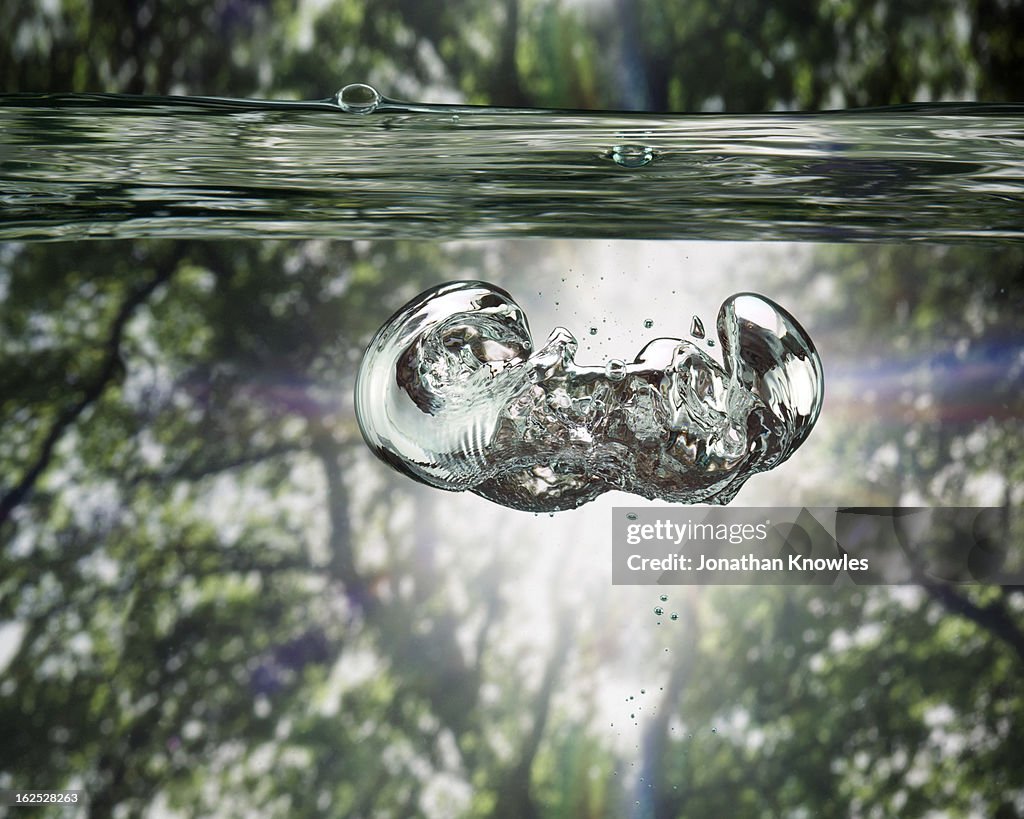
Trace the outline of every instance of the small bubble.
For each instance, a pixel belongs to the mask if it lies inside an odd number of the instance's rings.
[[[615,163],[623,167],[632,168],[641,167],[651,162],[654,158],[654,151],[650,147],[641,145],[621,145],[613,147],[606,155],[612,159]]]
[[[655,607],[654,612],[657,615],[662,615],[664,611],[662,607],[658,606],[659,607]]]
[[[605,372],[606,376],[609,380],[616,381],[622,380],[626,374],[626,365],[621,359],[611,359],[606,363]]]
[[[649,318],[644,320],[643,325],[645,329],[650,329],[652,328],[654,323],[652,319]]]
[[[381,100],[381,96],[372,86],[362,83],[345,85],[336,95],[336,99],[338,106],[348,113],[359,114],[366,114],[376,110]]]
[[[590,327],[589,330],[589,334],[593,336],[597,335],[598,331],[597,327]]]
[[[713,339],[708,339],[707,342],[707,346],[710,347],[714,347],[715,343]]]
[[[701,339],[705,338],[705,329],[702,322],[698,316],[694,315],[692,319],[690,334],[697,339]]]
[[[716,734],[717,732],[717,728],[713,728],[711,729],[712,733]]]
[[[667,602],[668,598],[668,594],[663,594],[658,598],[663,602]]]
[[[631,713],[630,716],[631,719],[635,719],[635,713]]]
[[[635,513],[627,513],[626,517],[627,517],[628,520],[634,521],[638,519],[638,515]]]
[[[674,612],[670,614],[670,619],[674,621],[679,619],[678,618],[678,614]]]
[[[643,694],[647,693],[646,692],[645,689],[641,689],[640,693]]]
[[[451,122],[454,124],[458,124],[460,120],[460,118],[458,114],[453,114],[451,117]]]

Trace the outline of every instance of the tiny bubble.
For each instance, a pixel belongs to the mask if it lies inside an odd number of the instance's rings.
[[[633,168],[643,166],[651,162],[654,157],[654,151],[649,147],[641,145],[620,145],[612,148],[605,156],[610,158],[617,164],[624,167]]]
[[[647,693],[646,692],[645,689],[641,689],[640,693],[643,694]]]
[[[615,381],[620,381],[626,376],[626,365],[622,360],[616,359],[611,359],[606,363],[605,370],[606,377],[610,380]]]
[[[663,610],[664,611],[662,607],[659,606],[654,608],[654,613],[659,616],[663,614]]]
[[[627,513],[627,516],[626,516],[628,520],[634,521],[638,519],[638,515],[635,513]]]
[[[717,733],[717,729],[715,728],[713,728],[711,729],[712,733]]]
[[[670,614],[670,619],[674,621],[679,619],[678,618],[678,614],[674,612]]]
[[[589,330],[589,334],[593,336],[597,335],[598,330],[597,327],[590,327]]]
[[[662,602],[666,602],[668,599],[668,595],[666,594],[662,594],[659,598]]]
[[[644,320],[643,324],[644,328],[648,329],[652,328],[654,323],[653,320],[648,318]]]

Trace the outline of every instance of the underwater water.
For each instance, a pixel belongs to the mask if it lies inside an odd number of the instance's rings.
[[[1024,190],[1024,105],[937,104],[810,114],[674,115],[507,109],[401,103],[383,99],[371,88],[358,84],[325,101],[293,102],[103,95],[0,95],[0,239],[289,237],[453,239],[540,236],[549,237],[841,241],[1020,241],[1024,236],[1019,200]]]
[[[437,758],[434,719],[475,747],[516,748],[532,731],[549,759],[562,759],[564,735],[597,757],[577,756],[588,789],[608,788],[603,816],[651,816],[653,800],[684,792],[696,807],[673,815],[732,815],[741,801],[735,772],[752,776],[748,803],[799,813],[805,791],[862,787],[859,768],[832,789],[833,760],[859,752],[888,784],[893,741],[941,752],[953,737],[965,750],[917,790],[932,799],[956,770],[967,801],[976,789],[963,771],[1012,765],[1016,736],[980,722],[974,702],[1017,703],[1011,663],[984,634],[924,603],[926,590],[618,587],[602,550],[620,490],[667,502],[865,506],[1021,503],[1019,464],[1024,356],[1019,278],[1024,222],[1024,106],[934,105],[870,111],[742,116],[503,110],[393,103],[362,86],[337,99],[295,103],[92,95],[0,97],[0,304],[32,315],[6,360],[59,409],[91,386],[71,364],[112,373],[104,400],[74,418],[12,543],[16,607],[41,625],[26,632],[24,714],[49,690],[56,735],[77,698],[90,721],[123,712],[97,695],[112,685],[181,710],[135,756],[139,772],[168,757],[189,775],[214,759],[220,739],[180,757],[199,728],[262,753],[269,724],[303,726],[323,701],[314,730],[276,735],[310,754],[256,768],[224,789],[260,814],[273,787],[318,798],[310,773],[398,815],[474,815],[474,789],[502,774],[503,754],[433,764],[426,775],[448,801],[386,795],[422,775],[420,757],[369,777],[399,744]],[[27,411],[2,431],[22,475],[36,456]],[[126,319],[116,309],[164,265],[169,277]],[[928,731],[919,705],[946,700],[957,712]],[[112,739],[105,732],[73,762],[106,757]],[[787,803],[790,762],[811,784]],[[353,795],[339,794],[336,815],[363,815]],[[1011,762],[974,760],[1001,741]],[[101,656],[125,619],[126,647]],[[81,621],[52,616],[68,596]],[[65,688],[54,682],[52,657],[64,659]],[[80,241],[147,238],[236,242]],[[80,646],[88,628],[98,661]]]
[[[585,366],[574,361],[579,342],[568,329],[557,327],[536,352],[524,311],[507,292],[484,282],[446,283],[422,293],[399,311],[376,333],[360,365],[354,406],[365,441],[381,459],[415,479],[446,490],[470,490],[500,504],[527,511],[554,511],[577,507],[612,489],[678,503],[729,503],[748,477],[785,461],[808,435],[823,405],[823,377],[820,359],[804,329],[783,308],[763,296],[745,292],[728,298],[718,313],[717,328],[725,363],[724,369],[693,341],[671,338],[652,339],[629,363],[613,358],[601,365]],[[705,335],[701,320],[694,315],[691,335],[700,341]]]

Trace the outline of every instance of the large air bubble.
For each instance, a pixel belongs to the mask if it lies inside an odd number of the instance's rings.
[[[747,292],[730,297],[721,307],[716,323],[725,363],[724,368],[690,340],[654,338],[629,365],[616,359],[593,367],[575,363],[577,340],[567,329],[557,327],[535,352],[525,313],[506,291],[480,281],[447,283],[422,293],[397,312],[375,335],[362,361],[356,383],[356,413],[364,439],[379,458],[416,480],[450,491],[469,490],[508,507],[539,512],[575,508],[613,489],[678,503],[729,503],[751,475],[768,470],[787,459],[805,438],[819,415],[823,398],[822,364],[807,334],[783,308],[763,296]]]

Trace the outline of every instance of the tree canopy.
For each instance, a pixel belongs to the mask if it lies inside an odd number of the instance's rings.
[[[636,817],[729,816],[1024,816],[1024,595],[1019,587],[671,587],[665,604],[678,618],[655,619],[656,590],[609,587],[587,510],[560,519],[534,518],[417,486],[385,469],[365,450],[352,412],[351,389],[359,357],[381,320],[422,289],[445,279],[481,277],[548,294],[559,279],[585,294],[589,273],[509,243],[190,241],[166,238],[115,242],[14,243],[0,246],[0,688],[0,788],[81,788],[88,815]],[[351,80],[370,81],[391,95],[519,105],[737,111],[884,104],[955,97],[1009,100],[1023,87],[1024,6],[999,0],[751,2],[394,1],[61,2],[0,6],[0,84],[4,92],[93,91],[321,99]],[[1006,508],[1004,540],[1012,559],[1022,544],[1024,249],[1013,246],[817,246],[792,263],[780,255],[752,288],[796,302],[825,358],[828,395],[816,456],[787,464],[793,486],[773,486],[774,498],[829,505],[997,505]]]

